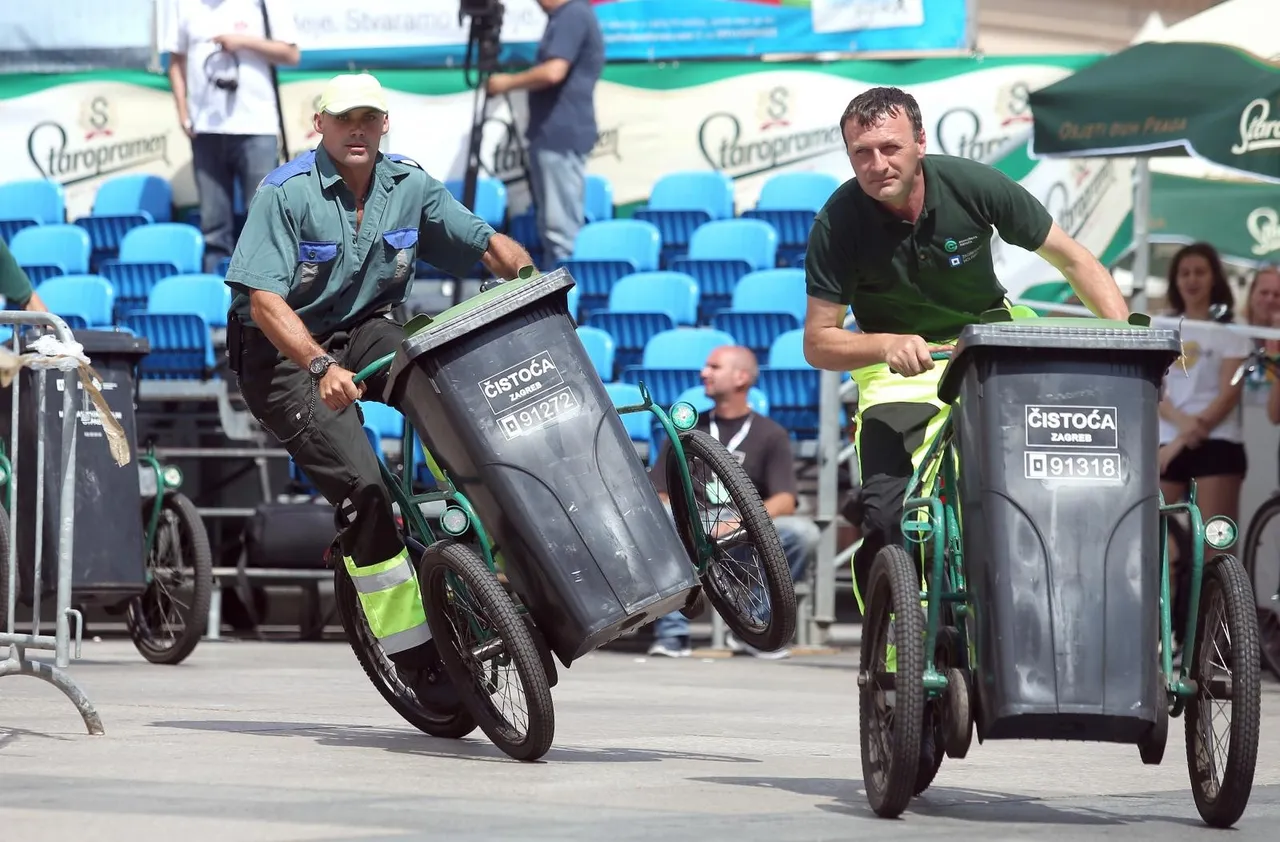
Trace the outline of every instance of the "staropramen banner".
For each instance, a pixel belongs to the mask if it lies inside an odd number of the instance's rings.
[[[765,180],[779,172],[807,170],[832,173],[842,180],[852,177],[837,123],[850,98],[873,85],[894,84],[914,94],[922,108],[929,151],[986,160],[1030,127],[1029,93],[1097,59],[1096,55],[815,64],[708,63],[673,66],[609,66],[595,93],[600,136],[588,169],[610,180],[621,209],[645,201],[654,182],[671,171],[717,169],[734,176],[738,211],[752,207]],[[0,77],[0,143],[9,151],[6,178],[50,178],[65,185],[71,217],[87,213],[101,181],[121,173],[151,172],[172,180],[178,206],[196,204],[189,141],[180,129],[166,79],[141,73]],[[390,70],[377,73],[389,93],[392,129],[383,147],[413,157],[439,179],[462,177],[474,98],[459,71]],[[523,97],[513,96],[490,104],[481,154],[486,173],[508,182],[511,209],[518,213],[528,205],[518,127],[526,123]],[[283,114],[290,152],[297,153],[319,142],[310,125],[316,99],[328,74],[282,74]],[[1035,187],[1044,202],[1082,220],[1080,208],[1097,210],[1092,200],[1081,204],[1076,197],[1093,182],[1077,174],[1061,188],[1030,164],[1018,178]]]

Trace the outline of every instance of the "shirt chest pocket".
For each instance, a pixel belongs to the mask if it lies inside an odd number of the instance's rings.
[[[300,295],[315,294],[324,289],[338,262],[339,243],[331,241],[301,241],[298,247],[297,265],[295,277],[295,291]]]
[[[417,245],[420,231],[415,227],[392,230],[384,233],[385,263],[391,270],[389,274],[392,282],[399,283],[408,281],[417,258]]]

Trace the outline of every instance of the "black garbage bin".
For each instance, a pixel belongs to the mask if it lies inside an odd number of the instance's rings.
[[[104,330],[76,330],[74,334],[101,380],[99,390],[125,432],[132,460],[119,467],[110,452],[98,410],[77,378],[75,476],[73,539],[73,589],[77,603],[115,603],[145,589],[143,531],[134,406],[136,392],[135,373],[138,361],[150,351],[148,342],[129,333]],[[26,603],[34,596],[32,586],[37,485],[43,483],[42,594],[56,593],[61,509],[64,372],[57,370],[34,370],[25,368],[10,389],[0,390],[0,429],[7,447],[11,439],[12,389],[20,384],[19,419],[21,435],[17,477],[19,596]],[[43,476],[36,477],[36,424],[44,428],[45,456]],[[36,377],[46,378],[46,408],[42,419],[38,416]]]
[[[1163,375],[1181,351],[1176,330],[1136,327],[1120,322],[1070,318],[1024,320],[966,327],[938,391],[944,401],[960,400],[953,419],[961,456],[959,487],[967,587],[972,595],[980,733],[984,739],[1057,739],[1135,743],[1148,731],[1165,696],[1158,670],[1160,570],[1157,404]]]
[[[506,282],[449,310],[403,342],[390,376],[389,401],[400,408],[458,488],[472,503],[506,561],[506,574],[523,598],[551,648],[565,665],[638,625],[682,607],[697,580],[689,558],[579,337],[567,308],[566,293],[574,282],[566,271],[558,270],[535,278]]]

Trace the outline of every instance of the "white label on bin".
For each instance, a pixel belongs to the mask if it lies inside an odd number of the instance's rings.
[[[1106,449],[1118,449],[1117,420],[1117,409],[1113,407],[1058,405],[1026,405],[1025,410],[1025,444],[1029,447],[1060,447]]]
[[[1025,475],[1026,479],[1072,481],[1093,484],[1122,484],[1124,479],[1120,454],[1083,454],[1075,452],[1024,451]]]
[[[554,391],[544,394],[537,400],[519,409],[498,418],[498,426],[508,442],[577,415],[580,409],[580,403],[570,387],[566,385]]]
[[[549,353],[545,350],[478,382],[479,386],[495,416],[503,415],[515,407],[537,399],[564,383],[557,366]]]

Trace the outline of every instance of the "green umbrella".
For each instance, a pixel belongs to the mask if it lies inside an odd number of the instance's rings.
[[[1150,241],[1170,243],[1210,242],[1225,257],[1252,263],[1280,262],[1280,191],[1270,184],[1190,178],[1153,173],[1149,222]]]
[[[1032,156],[1193,155],[1232,170],[1280,182],[1280,64],[1269,63],[1239,49],[1219,44],[1178,42],[1136,44],[1029,95],[1034,119]]]

